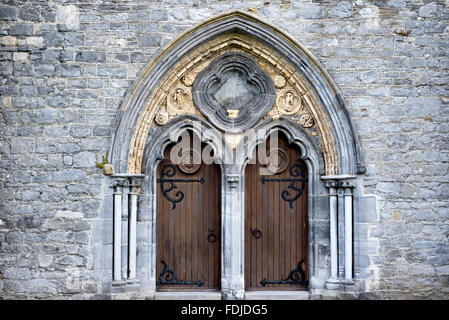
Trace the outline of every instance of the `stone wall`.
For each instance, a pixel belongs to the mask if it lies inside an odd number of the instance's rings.
[[[101,237],[111,225],[102,223],[110,213],[103,199],[111,194],[108,182],[95,164],[108,150],[118,107],[144,64],[159,54],[162,47],[182,32],[218,13],[235,8],[246,10],[289,33],[313,53],[331,75],[341,90],[357,128],[366,167],[361,194],[377,199],[377,211],[363,210],[366,215],[355,217],[357,231],[355,249],[360,261],[354,262],[371,270],[363,290],[382,298],[449,298],[449,260],[448,101],[448,35],[449,1],[388,0],[320,1],[218,1],[79,1],[73,0],[5,1],[0,5],[0,73],[2,81],[0,88],[0,296],[4,298],[108,298],[111,278],[112,255],[111,243]]]

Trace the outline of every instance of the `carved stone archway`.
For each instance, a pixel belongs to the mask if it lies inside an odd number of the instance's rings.
[[[240,11],[232,11],[214,17],[180,36],[143,70],[121,106],[110,150],[112,164],[116,172],[115,210],[122,210],[122,200],[131,195],[130,230],[134,230],[129,242],[129,263],[132,279],[125,279],[116,272],[114,282],[122,285],[138,279],[145,296],[155,296],[155,239],[154,235],[156,206],[154,201],[155,187],[155,168],[167,144],[177,137],[176,132],[188,129],[197,133],[203,142],[210,143],[220,161],[228,156],[233,159],[242,159],[222,164],[222,297],[226,299],[244,299],[243,269],[244,171],[248,155],[260,141],[247,141],[244,129],[282,130],[291,143],[298,145],[309,170],[309,221],[311,233],[309,241],[310,273],[310,289],[339,289],[342,283],[337,270],[344,270],[347,283],[352,284],[352,184],[347,183],[358,173],[363,173],[357,135],[342,98],[334,82],[316,59],[303,47],[279,29],[261,21],[253,15]],[[344,188],[345,234],[344,251],[346,259],[344,264],[339,263],[338,255],[337,188]],[[228,80],[242,84],[241,96],[236,101],[255,108],[247,113],[230,100],[223,88]],[[318,234],[317,220],[330,223],[330,232]],[[114,211],[116,230],[122,230],[118,220],[121,214]],[[116,235],[114,246],[117,255],[122,244]],[[115,255],[114,262],[115,269],[122,269],[121,262]],[[136,230],[146,230],[139,237],[142,242],[136,243]],[[220,103],[232,106],[225,110],[216,109]],[[202,129],[195,129],[194,122],[203,124]],[[327,265],[327,253],[331,254],[331,265]],[[220,141],[227,141],[228,147],[221,146]],[[230,75],[228,65],[237,75]],[[208,84],[213,81],[219,84],[214,87]],[[214,74],[215,67],[223,71]],[[330,246],[325,244],[330,238]]]

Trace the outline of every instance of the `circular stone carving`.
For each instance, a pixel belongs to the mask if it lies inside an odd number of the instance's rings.
[[[275,88],[271,78],[258,64],[245,54],[237,52],[230,52],[222,55],[214,60],[203,70],[198,74],[193,84],[192,91],[194,104],[199,110],[210,122],[221,130],[232,133],[236,133],[251,127],[255,124],[272,108],[275,101]]]
[[[168,112],[164,111],[161,111],[157,113],[154,120],[155,120],[156,124],[160,125],[160,126],[164,125],[168,122],[169,116]]]
[[[280,148],[276,148],[274,149],[269,151],[268,154],[268,160],[267,169],[274,174],[284,172],[287,167],[289,163],[289,159],[288,155],[285,150],[284,150]],[[275,158],[276,156],[277,158],[277,163],[276,165]]]
[[[301,110],[302,105],[302,101],[301,97],[297,95],[297,94],[294,90],[290,89],[285,89],[280,92],[277,98],[276,103],[277,106],[280,113],[284,115],[291,115],[296,113]]]
[[[182,83],[187,86],[192,86],[193,82],[194,82],[195,78],[192,74],[188,73],[189,74],[185,74],[181,79]]]
[[[181,156],[181,161],[179,165],[178,166],[181,171],[187,174],[192,174],[199,170],[201,163],[197,163],[201,161],[201,157],[199,153],[193,150],[187,150],[189,151],[184,151]]]
[[[313,118],[310,114],[306,113],[307,114],[303,114],[300,118],[300,123],[303,127],[308,128],[313,127],[314,123],[314,119]]]
[[[168,95],[167,100],[167,108],[170,114],[181,114],[185,112],[188,108],[189,103],[191,99],[191,97],[190,93],[186,90],[182,88],[176,88]]]
[[[273,81],[276,88],[281,88],[285,87],[286,83],[286,79],[282,76],[280,75],[278,75],[274,77]]]

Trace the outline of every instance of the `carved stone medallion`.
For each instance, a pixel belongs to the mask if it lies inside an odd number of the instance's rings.
[[[197,152],[193,150],[189,150],[184,152],[183,152],[181,156],[181,161],[179,165],[178,166],[181,171],[187,174],[192,174],[199,170],[199,169],[201,165],[201,155]]]
[[[276,148],[271,150],[268,152],[268,160],[267,169],[274,174],[280,173],[284,171],[287,167],[289,163],[289,159],[288,155],[285,150],[284,150],[280,148]]]
[[[292,115],[296,113],[301,109],[302,105],[302,101],[301,97],[297,95],[297,94],[294,90],[290,89],[285,89],[280,92],[277,98],[276,104],[278,108],[280,114],[285,115]]]
[[[170,114],[175,114],[173,115],[185,113],[187,111],[190,100],[191,102],[191,97],[190,93],[186,90],[182,88],[176,88],[171,92],[170,92],[167,98],[167,109]]]
[[[169,119],[169,115],[167,111],[163,110],[160,110],[156,115],[154,121],[155,119],[156,124],[160,125],[161,126],[166,124],[167,123]]]
[[[193,98],[195,105],[206,118],[221,130],[231,132],[238,132],[252,126],[272,108],[275,100],[275,87],[269,75],[253,60],[244,54],[236,52],[230,52],[220,56],[213,61],[203,70],[199,73],[194,82],[193,87]]]
[[[306,113],[306,114],[301,115],[299,123],[304,127],[307,128],[313,127],[314,123],[314,119],[313,118],[310,114]]]

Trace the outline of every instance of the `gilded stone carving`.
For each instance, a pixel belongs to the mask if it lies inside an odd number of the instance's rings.
[[[314,123],[313,117],[310,114],[306,113],[302,115],[301,116],[299,121],[302,126],[306,128],[310,128],[313,127]]]
[[[284,88],[286,84],[287,83],[285,78],[283,76],[279,75],[278,75],[274,77],[273,81],[276,88]]]
[[[192,99],[190,93],[186,90],[179,87],[175,89],[168,95],[167,100],[167,111],[168,111],[170,115],[176,115],[186,113],[188,108],[189,108],[189,104]]]
[[[167,111],[163,110],[161,110],[156,114],[155,119],[156,124],[160,125],[160,126],[164,125],[168,122],[169,118],[169,115]]]
[[[290,89],[287,89],[280,91],[276,101],[276,105],[278,108],[280,114],[285,115],[292,115],[299,112],[302,106],[302,100],[301,98],[294,90]]]

